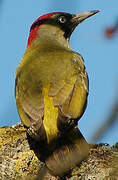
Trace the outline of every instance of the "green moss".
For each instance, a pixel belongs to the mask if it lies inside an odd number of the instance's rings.
[[[33,151],[29,150],[30,151],[23,152],[16,161],[14,166],[15,178],[17,178],[22,177],[23,174],[23,177],[27,177],[27,176],[34,177],[34,174],[35,176],[38,172],[38,167],[37,165],[39,160],[38,159],[35,155]]]
[[[12,142],[18,138],[25,136],[26,136],[26,132],[25,128],[21,125],[18,126],[17,124],[16,128],[12,127],[6,127],[0,128],[0,152],[2,149],[3,145],[8,144],[6,143]]]

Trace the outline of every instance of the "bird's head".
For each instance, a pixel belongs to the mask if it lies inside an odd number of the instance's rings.
[[[59,35],[62,36],[67,40],[69,40],[70,36],[78,24],[79,24],[87,18],[99,12],[98,10],[93,10],[95,11],[91,11],[77,14],[71,14],[63,12],[57,12],[49,13],[39,17],[32,25],[30,31],[30,35],[29,35],[27,47],[31,46],[35,39],[40,36],[47,36],[51,34],[53,34],[53,38],[57,38],[55,37]]]

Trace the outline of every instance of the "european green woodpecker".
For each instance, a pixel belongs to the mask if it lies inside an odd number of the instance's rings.
[[[63,137],[70,132],[71,135],[70,140],[74,134],[74,129],[76,133],[78,120],[80,119],[84,112],[86,107],[87,102],[88,90],[88,78],[84,64],[83,58],[79,53],[72,51],[72,50],[69,44],[69,40],[72,33],[77,26],[79,24],[84,20],[89,17],[99,12],[98,9],[94,11],[87,12],[76,14],[76,15],[63,12],[56,12],[47,14],[40,17],[33,23],[31,27],[26,51],[17,69],[16,74],[16,102],[19,114],[22,122],[25,126],[29,135],[35,140],[40,142],[44,142],[49,148],[53,152],[56,146],[56,143],[60,137]]]

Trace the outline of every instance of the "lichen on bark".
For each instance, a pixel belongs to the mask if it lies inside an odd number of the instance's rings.
[[[0,128],[0,180],[5,180],[26,179],[26,177],[30,177],[27,179],[32,179],[37,175],[39,171],[44,165],[44,163],[40,161],[34,152],[29,145],[28,139],[27,138],[26,131],[22,124],[21,123],[11,127],[6,127]],[[75,167],[65,178],[65,179],[76,180],[89,180],[87,179],[94,180],[113,180],[118,179],[118,147],[117,143],[116,145],[112,147],[108,145],[102,144],[98,144],[100,145],[90,145],[91,149],[89,155],[87,159],[81,162],[81,164]],[[45,179],[57,179],[56,177],[52,176],[48,173],[45,175]]]

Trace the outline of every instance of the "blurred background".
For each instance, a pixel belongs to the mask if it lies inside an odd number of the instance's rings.
[[[110,1],[106,0],[102,1],[94,0],[87,1],[83,0],[63,0],[58,1],[52,0],[49,1],[45,0],[23,0],[19,1],[13,0],[12,1],[6,0],[0,0],[0,85],[0,126],[10,126],[20,122],[16,107],[15,100],[14,92],[15,78],[15,74],[16,68],[25,51],[30,27],[33,21],[41,15],[49,12],[58,11],[63,11],[71,13],[77,13],[85,11],[94,10],[98,9],[101,12],[88,19],[78,26],[75,31],[74,31],[70,40],[70,43],[73,50],[79,52],[83,57],[85,61],[85,65],[89,76],[89,83],[90,87],[88,101],[88,105],[86,111],[83,116],[79,122],[79,127],[82,133],[88,142],[107,143],[111,145],[115,144],[118,140],[118,35],[117,31],[118,21],[118,0]]]

